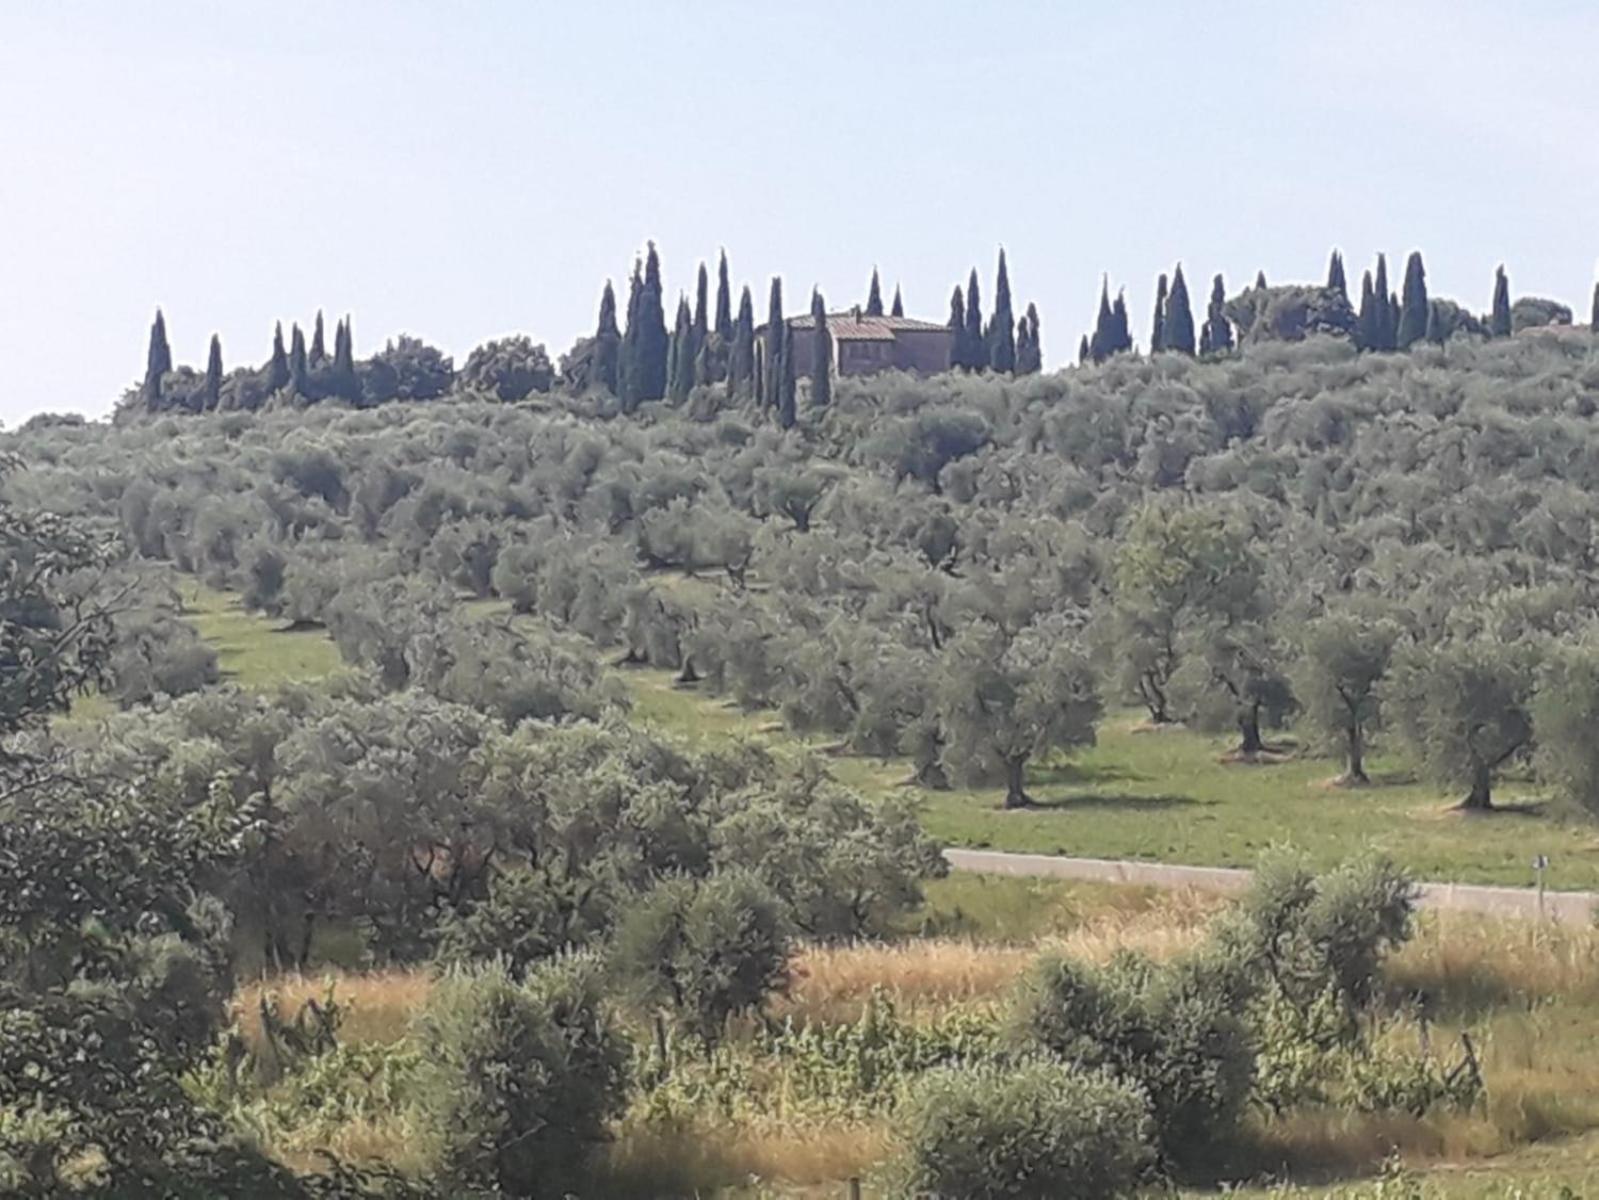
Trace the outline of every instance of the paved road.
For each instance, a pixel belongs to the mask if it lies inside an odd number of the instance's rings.
[[[1246,870],[951,848],[944,853],[953,869],[985,873],[1117,883],[1163,888],[1235,893],[1247,887],[1251,873]],[[1433,882],[1419,884],[1420,907],[1503,916],[1538,917],[1539,899],[1535,889]],[[1558,921],[1586,924],[1594,920],[1599,893],[1548,891],[1543,900],[1543,915]]]

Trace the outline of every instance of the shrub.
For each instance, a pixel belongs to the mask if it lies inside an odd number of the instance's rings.
[[[680,878],[659,883],[620,923],[613,948],[613,966],[642,1002],[668,1004],[684,1023],[708,1043],[714,1043],[730,1017],[759,1008],[768,994],[785,981],[788,954],[787,921],[780,901],[753,876],[731,870],[702,881]]]
[[[1044,1200],[1092,1200],[1131,1195],[1154,1166],[1150,1118],[1144,1097],[1134,1088],[1103,1075],[1082,1073],[1042,1060],[1012,1068],[944,1069],[930,1073],[907,1108],[906,1193],[965,1200],[1008,1197]]]
[[[620,1110],[625,1048],[601,1007],[597,973],[589,959],[568,958],[536,968],[523,982],[515,981],[503,963],[449,973],[440,980],[417,1019],[415,1035],[429,1056],[418,1077],[418,1118],[434,1145],[440,1182],[456,1194],[469,1189],[495,1190],[540,1200],[578,1190],[592,1147],[603,1139],[606,1121]]]
[[[545,347],[522,334],[484,342],[471,352],[461,372],[461,384],[467,389],[491,395],[502,401],[519,401],[534,393],[548,393],[554,384],[555,372]]]
[[[1023,983],[1016,1014],[1021,1033],[1032,1044],[1083,1070],[1105,1070],[1148,1095],[1161,1151],[1173,1159],[1192,1161],[1234,1126],[1250,1093],[1255,1057],[1225,973],[1212,970],[1210,961],[1200,957],[1162,966],[1138,955],[1124,954],[1102,969],[1055,956],[1045,956]]]

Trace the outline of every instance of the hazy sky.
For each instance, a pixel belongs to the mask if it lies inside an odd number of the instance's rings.
[[[1154,277],[1181,256],[1199,305],[1216,270],[1236,289],[1263,267],[1271,281],[1320,278],[1330,246],[1343,247],[1353,284],[1376,251],[1423,249],[1433,290],[1487,308],[1494,264],[1507,262],[1514,291],[1560,297],[1585,319],[1599,245],[1599,4],[1580,2],[1207,3],[686,3],[360,3],[0,1],[0,421],[50,409],[102,414],[141,372],[151,312],[164,306],[177,361],[202,364],[208,335],[220,331],[228,366],[265,359],[273,322],[351,311],[360,355],[400,331],[420,334],[458,357],[489,336],[525,330],[558,354],[591,325],[603,279],[622,280],[647,237],[660,245],[671,303],[700,261],[727,247],[735,282],[751,282],[761,312],[770,275],[782,273],[792,309],[819,283],[834,308],[862,299],[872,264],[903,285],[909,313],[944,320],[951,285],[978,264],[987,307],[997,246],[1007,247],[1018,305],[1039,303],[1047,362],[1065,362],[1093,315],[1101,271],[1126,287],[1138,337],[1146,337]]]

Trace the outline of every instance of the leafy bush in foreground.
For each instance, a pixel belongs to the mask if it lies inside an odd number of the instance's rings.
[[[929,1074],[907,1112],[906,1194],[924,1194],[951,1200],[1098,1200],[1131,1195],[1153,1168],[1155,1157],[1148,1106],[1139,1091],[1104,1075],[1081,1073],[1051,1062],[1032,1062],[1010,1069],[942,1070]]]

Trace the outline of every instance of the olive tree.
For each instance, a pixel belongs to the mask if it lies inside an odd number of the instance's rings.
[[[1513,760],[1526,758],[1532,752],[1534,730],[1531,707],[1538,659],[1532,643],[1481,636],[1406,649],[1396,665],[1393,698],[1400,730],[1428,775],[1442,785],[1466,788],[1462,809],[1484,812],[1492,807],[1492,788],[1496,772]]]
[[[1294,689],[1305,723],[1317,736],[1339,746],[1345,757],[1345,771],[1338,782],[1346,786],[1362,786],[1369,783],[1363,760],[1370,732],[1379,725],[1381,717],[1381,686],[1387,677],[1400,629],[1394,621],[1353,609],[1330,612],[1307,621],[1299,631],[1298,657],[1293,668]]]
[[[1012,636],[990,621],[978,621],[957,637],[938,659],[934,683],[938,717],[944,739],[942,761],[954,777],[972,783],[1004,782],[1006,808],[1024,807],[1031,802],[1024,787],[1027,763],[1042,754],[1092,744],[1101,706],[1096,680],[1075,628],[1064,619],[1043,619]]]

